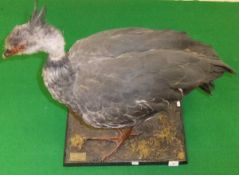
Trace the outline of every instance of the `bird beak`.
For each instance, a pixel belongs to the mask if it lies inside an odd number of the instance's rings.
[[[12,56],[18,54],[21,50],[22,52],[22,48],[14,48],[10,49],[6,49],[3,54],[2,56],[4,60],[5,59]]]
[[[4,51],[3,56],[2,54],[3,59],[5,59],[15,54],[16,53],[15,50],[12,50],[8,49]]]

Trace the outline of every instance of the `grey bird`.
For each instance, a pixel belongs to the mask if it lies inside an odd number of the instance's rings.
[[[41,51],[48,53],[48,57],[43,69],[43,77],[45,85],[54,99],[65,105],[90,126],[98,128],[104,128],[119,129],[118,137],[110,138],[101,137],[107,140],[114,141],[116,144],[115,148],[102,158],[104,160],[115,152],[131,134],[133,127],[140,124],[158,113],[167,112],[169,103],[182,100],[183,96],[189,93],[194,89],[199,87],[209,94],[213,88],[213,81],[222,75],[226,72],[233,73],[233,69],[221,61],[213,49],[209,46],[193,40],[186,33],[169,30],[156,30],[141,28],[129,28],[115,29],[101,32],[77,41],[66,54],[64,47],[65,43],[62,33],[54,27],[46,23],[44,19],[45,13],[44,7],[39,10],[35,7],[32,17],[28,22],[22,25],[17,25],[7,37],[5,41],[5,51],[3,55],[5,58],[13,55],[30,54]]]

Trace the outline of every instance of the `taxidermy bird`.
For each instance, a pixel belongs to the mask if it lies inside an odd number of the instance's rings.
[[[48,57],[43,69],[43,77],[45,85],[54,99],[65,105],[86,123],[91,126],[97,128],[105,128],[116,129],[119,131],[117,136],[112,138],[102,136],[102,139],[112,141],[116,144],[115,148],[102,158],[104,160],[114,153],[132,133],[132,128],[151,118],[158,113],[167,112],[169,103],[179,101],[187,94],[198,87],[209,94],[213,88],[213,81],[222,75],[226,72],[234,73],[231,68],[220,60],[218,56],[212,48],[191,39],[186,33],[169,30],[156,30],[141,28],[131,28],[115,29],[101,32],[77,41],[67,53],[64,49],[65,44],[63,34],[56,28],[46,23],[44,19],[45,12],[44,8],[39,10],[35,7],[32,17],[27,23],[21,25],[17,25],[5,40],[5,51],[3,55],[5,58],[13,55],[30,54],[42,51],[47,53]]]

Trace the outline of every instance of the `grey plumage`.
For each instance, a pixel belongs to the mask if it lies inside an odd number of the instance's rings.
[[[64,39],[60,31],[44,22],[44,10],[38,11],[36,7],[31,19],[28,23],[15,27],[12,33],[7,37],[5,46],[6,50],[4,56],[8,57],[15,54],[29,54],[41,51],[47,52],[49,56],[43,70],[44,83],[54,98],[68,107],[75,112],[78,116],[82,116],[85,122],[92,126],[100,128],[114,128],[131,127],[141,123],[158,113],[168,111],[168,103],[180,100],[185,95],[195,88],[200,87],[209,94],[213,87],[213,81],[225,72],[234,72],[231,68],[222,62],[211,47],[200,43],[191,39],[186,33],[167,30],[155,30],[140,28],[133,28],[117,29],[101,32],[80,40],[75,43],[66,55],[64,49]]]
[[[232,72],[231,68],[218,59],[217,55],[214,50],[207,46],[194,41],[184,33],[172,31],[160,31],[138,28],[127,28],[107,31],[93,35],[87,38],[78,41],[70,50],[66,59],[70,59],[68,63],[75,74],[70,84],[66,79],[61,76],[62,80],[55,81],[55,86],[63,88],[65,81],[67,85],[63,94],[59,94],[57,98],[61,100],[68,96],[69,101],[62,101],[77,113],[82,114],[84,120],[89,124],[95,127],[117,128],[133,126],[142,122],[156,113],[167,111],[168,102],[181,100],[183,95],[180,89],[186,94],[195,88],[200,87],[209,92],[210,88],[206,90],[206,87],[211,87],[213,80],[227,71]],[[55,66],[54,71],[61,71]]]

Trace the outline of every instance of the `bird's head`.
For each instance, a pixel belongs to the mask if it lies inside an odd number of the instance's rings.
[[[45,24],[44,19],[45,12],[45,8],[43,8],[39,11],[35,8],[31,18],[29,22],[26,23],[21,25],[17,25],[7,37],[5,41],[5,52],[3,53],[3,57],[9,57],[13,55],[28,54],[30,54],[39,51],[41,46],[39,42],[40,37]]]
[[[63,55],[64,55],[64,39],[62,33],[57,29],[47,24],[44,19],[45,13],[45,8],[43,8],[39,10],[37,9],[36,4],[31,18],[27,23],[21,25],[17,25],[7,37],[5,40],[5,50],[3,54],[3,58],[6,58],[14,55],[29,54],[35,53],[41,51],[42,51],[46,52],[53,56],[51,57],[59,57]]]

